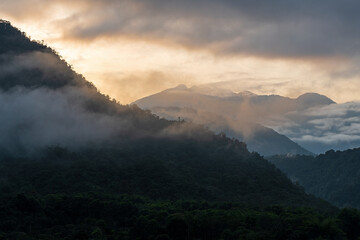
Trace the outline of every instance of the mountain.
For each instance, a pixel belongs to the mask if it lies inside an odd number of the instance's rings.
[[[360,132],[358,132],[360,120],[360,102],[355,102],[337,103],[325,96],[315,93],[306,93],[295,99],[283,98],[274,95],[266,96],[257,96],[252,95],[251,99],[253,99],[251,104],[243,104],[245,107],[241,109],[252,122],[256,122],[273,129],[277,132],[286,136],[306,149],[317,154],[323,153],[329,149],[342,150],[360,147]],[[235,93],[226,89],[246,89],[246,81],[255,81],[255,79],[249,79],[244,81],[231,81],[206,84],[190,88],[193,90],[201,89],[202,94],[208,91],[210,95],[219,97],[216,92],[226,92],[228,97],[232,97],[235,101],[240,99],[234,96]],[[263,87],[264,82],[256,88],[248,88],[255,90]],[[260,107],[253,103],[255,102],[260,103]],[[241,91],[236,94],[243,95]],[[250,94],[245,91],[245,95]]]
[[[314,106],[332,103],[332,100],[325,101],[326,97],[315,94],[306,94],[296,99],[292,99],[274,95],[268,96],[261,96],[248,92],[233,93],[229,91],[210,88],[211,90],[205,86],[195,86],[191,88],[182,85],[177,87],[152,95],[136,101],[135,104],[144,109],[148,109],[160,116],[169,119],[177,119],[178,117],[208,126],[212,130],[216,132],[223,132],[230,136],[246,142],[250,150],[258,152],[266,156],[278,154],[313,154],[302,147],[285,136],[278,133],[270,128],[262,126],[259,122],[259,119],[265,120],[270,117],[299,109],[304,109],[309,105]]]
[[[293,180],[304,186],[306,191],[317,196],[327,200],[339,207],[353,207],[360,208],[360,185],[359,181],[360,171],[360,148],[350,149],[352,150],[340,151],[329,150],[325,154],[321,154],[315,157],[311,156],[275,156],[268,159],[288,175]]]
[[[300,187],[295,185],[282,173],[258,154],[249,152],[244,143],[226,137],[222,134],[217,135],[202,126],[182,121],[167,121],[134,106],[124,106],[100,93],[96,87],[76,72],[50,48],[31,40],[8,22],[0,21],[1,57],[0,88],[0,238],[9,239],[211,239],[263,238],[268,239],[311,238],[327,238],[332,235],[341,240],[348,236],[360,236],[356,227],[360,222],[360,213],[352,210],[338,210],[326,202],[306,194]],[[353,221],[355,232],[344,224]]]
[[[279,154],[300,154],[311,155],[312,153],[303,148],[285,136],[278,133],[272,129],[255,123],[246,123],[233,121],[222,116],[207,112],[190,108],[170,107],[155,107],[150,110],[165,119],[177,120],[179,116],[189,122],[193,122],[200,123],[208,127],[212,130],[219,133],[225,133],[227,137],[239,139],[245,142],[250,150],[258,152],[265,156],[269,156]]]

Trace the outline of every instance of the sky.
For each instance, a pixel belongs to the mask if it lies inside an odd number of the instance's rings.
[[[292,0],[255,1],[247,0],[200,0],[196,1],[184,0],[180,1],[170,0],[51,0],[1,0],[0,5],[0,18],[10,21],[33,39],[42,40],[54,49],[73,66],[76,71],[82,74],[102,91],[125,105],[146,96],[180,84],[185,84],[189,86],[217,82],[232,83],[223,86],[236,92],[249,90],[257,94],[277,94],[290,97],[296,97],[305,92],[316,92],[326,95],[338,103],[360,100],[360,28],[359,1],[341,0],[296,1]]]

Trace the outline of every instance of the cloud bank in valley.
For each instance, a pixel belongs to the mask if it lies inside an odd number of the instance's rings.
[[[313,108],[303,111],[290,112],[283,117],[282,118],[274,119],[269,125],[281,133],[286,135],[306,148],[315,152],[324,152],[332,148],[338,150],[359,147],[360,143],[360,102],[351,102],[343,104],[333,104],[319,108]]]

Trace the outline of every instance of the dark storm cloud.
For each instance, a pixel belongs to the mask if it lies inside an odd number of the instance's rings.
[[[253,55],[263,57],[288,57],[292,58],[353,56],[358,54],[360,31],[356,24],[360,22],[360,16],[357,12],[360,8],[360,2],[347,0],[343,1],[287,1],[283,0],[267,1],[232,1],[228,0],[222,1],[209,0],[193,1],[166,1],[162,0],[132,1],[105,1],[89,0],[84,8],[60,23],[64,26],[66,36],[84,39],[90,39],[107,36],[119,36],[140,38],[179,44],[192,48],[202,48],[209,49],[218,53]]]
[[[16,0],[0,2],[1,11],[17,19],[26,18],[33,18],[42,21],[56,21],[57,25],[64,33],[65,38],[71,37],[76,39],[91,40],[100,37],[117,36],[164,42],[171,44],[177,44],[191,48],[205,49],[224,54],[241,54],[262,57],[310,58],[355,56],[359,55],[360,44],[358,40],[360,36],[360,30],[357,26],[360,21],[360,2],[352,0],[326,0],[314,1],[276,0],[272,1],[228,0],[219,1],[213,0],[185,1],[163,0],[122,0],[118,1],[110,0],[80,0],[75,2],[66,0],[49,1],[39,0]],[[70,15],[60,20],[51,19],[59,6],[66,10]]]

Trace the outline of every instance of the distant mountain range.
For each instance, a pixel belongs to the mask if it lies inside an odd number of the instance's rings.
[[[335,102],[323,95],[312,93],[307,93],[300,96],[296,99],[293,99],[276,95],[257,95],[247,91],[236,93],[221,89],[206,88],[206,86],[196,86],[188,88],[184,85],[180,85],[176,87],[168,89],[159,93],[143,98],[134,102],[140,106],[146,108],[175,106],[178,107],[191,107],[195,109],[201,109],[205,111],[216,113],[235,118],[243,119],[247,121],[262,117],[267,117],[279,114],[307,109],[312,107],[328,105]]]
[[[360,125],[360,104],[355,102],[351,103],[337,104],[328,97],[315,93],[306,93],[296,98],[290,98],[277,95],[257,95],[249,91],[237,92],[237,93],[221,88],[218,83],[215,87],[213,84],[188,87],[181,85],[138,100],[133,103],[144,109],[149,109],[160,116],[169,119],[176,119],[181,118],[203,124],[217,132],[223,132],[231,137],[235,137],[246,142],[249,148],[264,155],[283,154],[307,154],[324,152],[332,148],[340,150],[360,146],[360,132],[356,126]]]
[[[188,89],[184,84],[178,86],[139,100],[133,103],[145,109],[149,109],[153,112],[162,117],[170,119],[184,118],[185,120],[203,124],[216,132],[225,132],[229,137],[234,137],[246,142],[250,150],[256,151],[264,155],[285,154],[312,154],[285,136],[278,133],[272,129],[262,125],[261,121],[270,117],[275,116],[282,115],[288,112],[306,109],[315,106],[321,106],[335,103],[330,99],[321,95],[313,93],[309,93],[302,95],[296,99],[287,98],[276,95],[267,96],[254,94],[248,91],[237,93],[221,89],[211,88],[204,86],[196,86]]]

